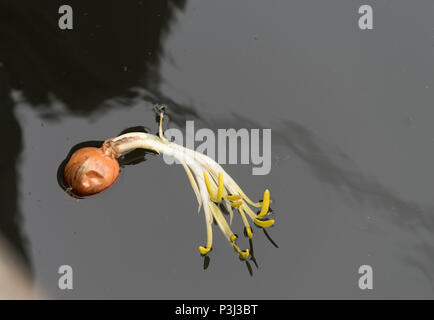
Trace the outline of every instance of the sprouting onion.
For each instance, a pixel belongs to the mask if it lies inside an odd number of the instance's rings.
[[[212,250],[212,222],[215,221],[228,241],[243,260],[249,257],[249,249],[241,250],[236,243],[237,236],[231,230],[230,226],[232,222],[234,209],[238,211],[244,224],[246,236],[251,239],[253,234],[247,218],[248,216],[258,227],[267,228],[273,225],[275,221],[266,217],[270,214],[270,192],[266,188],[262,201],[254,202],[248,197],[226,171],[216,162],[208,156],[169,141],[163,136],[162,125],[164,115],[162,109],[160,115],[159,136],[141,132],[131,132],[106,140],[100,148],[94,148],[88,147],[77,150],[71,157],[65,167],[64,174],[64,182],[69,191],[78,196],[85,197],[98,193],[110,187],[118,179],[120,167],[117,159],[124,153],[139,148],[150,150],[158,154],[165,154],[176,158],[182,165],[185,170],[198,202],[198,212],[203,205],[206,221],[207,241],[205,246],[199,246],[199,252],[204,256]],[[224,205],[229,213],[229,224],[221,212],[220,205]],[[260,208],[258,213],[253,212],[252,207]]]

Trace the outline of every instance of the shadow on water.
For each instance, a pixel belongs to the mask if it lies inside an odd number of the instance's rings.
[[[259,267],[256,258],[254,254],[253,244],[253,240],[251,239],[249,239],[249,249],[250,253],[249,260],[246,260],[245,263],[250,276],[252,276],[254,275],[252,265],[251,267],[250,261],[252,261],[258,270]]]
[[[256,258],[253,245],[253,241],[250,237],[248,240],[249,244],[249,252],[250,254],[248,259],[243,261],[240,257],[240,261],[245,264],[248,272],[250,276],[254,275],[252,264],[257,268],[255,269],[259,269],[259,265]],[[279,247],[271,237],[267,231],[263,228],[258,227],[258,229],[262,229],[266,237],[275,248],[279,248]],[[210,264],[210,259],[209,255],[206,255],[202,257],[204,258],[203,262],[203,270],[207,270]],[[244,231],[244,235],[247,239],[247,234],[245,228]],[[230,214],[226,211],[228,216]],[[221,211],[226,214],[223,210]]]
[[[210,262],[210,257],[207,255],[206,255],[202,258],[204,258],[203,265],[203,269],[206,270],[208,269]]]
[[[12,90],[19,90],[27,101],[45,119],[55,120],[60,116],[50,108],[50,102],[53,96],[62,101],[69,113],[85,116],[106,111],[110,106],[102,102],[118,97],[128,108],[128,101],[138,95],[129,88],[141,88],[141,98],[153,102],[170,103],[174,121],[182,122],[183,112],[187,115],[195,112],[163,96],[159,90],[160,79],[159,72],[160,59],[163,52],[163,42],[175,18],[176,12],[184,8],[186,0],[156,0],[117,2],[76,0],[72,4],[74,15],[74,30],[59,30],[58,25],[58,9],[64,2],[56,0],[29,1],[24,4],[19,1],[0,0],[0,104],[2,108],[0,120],[0,133],[9,138],[2,143],[8,155],[2,155],[0,162],[0,184],[1,188],[0,211],[0,231],[17,251],[30,271],[30,262],[26,248],[27,244],[21,229],[21,217],[18,204],[17,165],[23,144],[21,129],[13,111],[14,105],[11,96]],[[145,156],[136,154],[136,159]]]
[[[259,265],[256,258],[253,245],[253,241],[252,239],[248,239],[249,243],[249,249],[250,255],[248,259],[244,261],[248,272],[252,277],[254,274],[252,264],[253,263],[257,270],[258,268],[259,270]],[[264,227],[262,228],[258,227],[258,229],[262,229],[266,237],[275,248],[279,248],[279,247],[271,237]]]
[[[279,248],[279,247],[275,241],[273,240],[268,232],[264,227],[263,230],[264,234],[269,241],[275,248]]]
[[[251,276],[253,276],[253,269],[251,266],[250,260],[254,264],[257,269],[259,269],[259,267],[255,254],[254,255],[253,241],[250,237],[249,239],[248,236],[245,226],[243,231],[244,237],[248,238],[249,244],[249,251],[250,253],[249,260],[244,261],[246,265],[248,271]],[[266,228],[259,227],[255,225],[256,229],[262,229],[266,237],[266,238],[275,248],[279,248],[279,247],[276,243],[271,237],[269,233],[267,232]],[[227,215],[225,216],[230,216],[230,214],[226,207],[221,203],[220,202],[219,207],[219,208],[223,214]],[[269,208],[269,213],[271,214],[275,214],[271,208]],[[214,220],[213,220],[215,225],[217,225],[216,221]],[[261,200],[258,201],[262,201],[262,198]],[[252,231],[253,233],[253,228]],[[209,265],[209,260],[208,263]]]

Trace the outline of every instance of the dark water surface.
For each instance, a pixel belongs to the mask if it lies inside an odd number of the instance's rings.
[[[60,31],[57,27],[59,1],[1,1],[0,6],[0,87],[2,150],[0,173],[1,195],[1,230],[23,256],[36,282],[57,298],[230,298],[251,299],[274,298],[434,298],[434,130],[431,122],[434,116],[434,5],[432,1],[370,1],[374,9],[374,30],[362,31],[357,28],[358,1],[114,1],[71,1],[75,17],[73,31]],[[252,241],[259,269],[250,261],[253,278],[247,265],[239,260],[216,227],[208,269],[203,270],[204,260],[196,250],[206,239],[203,212],[197,213],[196,201],[182,167],[166,164],[157,155],[145,154],[146,161],[123,168],[119,181],[108,191],[83,201],[71,198],[57,184],[57,169],[72,147],[81,142],[106,140],[133,126],[142,126],[156,133],[157,126],[153,109],[154,103],[167,103],[171,120],[168,126],[184,128],[186,120],[195,120],[195,128],[272,128],[272,165],[270,175],[252,177],[250,165],[225,165],[226,169],[253,199],[260,199],[266,186],[271,189],[276,225],[268,232],[280,248],[276,248],[258,228]],[[70,264],[74,271],[74,290],[62,291],[57,287],[59,265]],[[374,269],[374,290],[361,291],[358,286],[358,267],[367,264]],[[241,235],[242,225],[238,217],[232,227]],[[248,241],[241,236],[240,246],[248,248]]]

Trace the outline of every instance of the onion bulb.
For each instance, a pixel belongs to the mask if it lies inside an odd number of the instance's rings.
[[[82,197],[96,194],[110,187],[117,179],[119,175],[120,169],[116,154],[111,149],[107,149],[104,144],[101,148],[89,147],[81,148],[74,153],[66,165],[64,171],[64,182],[67,188],[75,195]]]

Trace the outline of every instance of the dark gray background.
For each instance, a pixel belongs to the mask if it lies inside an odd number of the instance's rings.
[[[216,228],[210,266],[206,271],[196,246],[203,244],[206,236],[203,212],[197,215],[195,198],[181,166],[167,166],[159,157],[149,156],[146,162],[124,168],[117,184],[103,194],[84,200],[76,200],[65,194],[56,182],[56,170],[72,146],[82,141],[101,140],[114,136],[127,127],[142,125],[157,130],[152,107],[159,100],[142,94],[126,101],[121,92],[99,102],[101,109],[84,114],[70,112],[68,102],[53,94],[39,105],[12,85],[14,114],[21,128],[23,145],[18,162],[18,207],[23,217],[22,228],[35,281],[56,298],[233,299],[352,298],[433,298],[434,250],[434,170],[433,87],[434,3],[430,1],[369,1],[374,10],[374,30],[362,31],[357,26],[359,1],[188,1],[183,8],[174,12],[170,30],[163,38],[159,64],[158,91],[172,109],[171,101],[187,108],[179,113],[183,116],[167,125],[183,127],[183,120],[196,120],[195,127],[226,128],[272,128],[272,169],[268,176],[252,176],[250,165],[226,166],[227,170],[253,199],[259,199],[267,186],[271,191],[277,225],[269,231],[280,248],[274,248],[259,229],[255,230],[254,247],[259,266],[252,277]],[[70,264],[74,271],[74,290],[62,291],[57,288],[58,266]],[[358,267],[364,264],[372,265],[374,272],[374,290],[358,289]],[[128,73],[133,67],[120,61],[119,70]],[[131,86],[148,93],[149,87],[132,82]],[[238,216],[233,227],[241,234],[241,224]],[[71,33],[81,31],[78,19]],[[87,10],[83,4],[76,11],[78,15]],[[244,238],[239,242],[246,248],[247,242]],[[139,56],[148,54],[140,48]],[[80,103],[79,91],[75,99]]]

